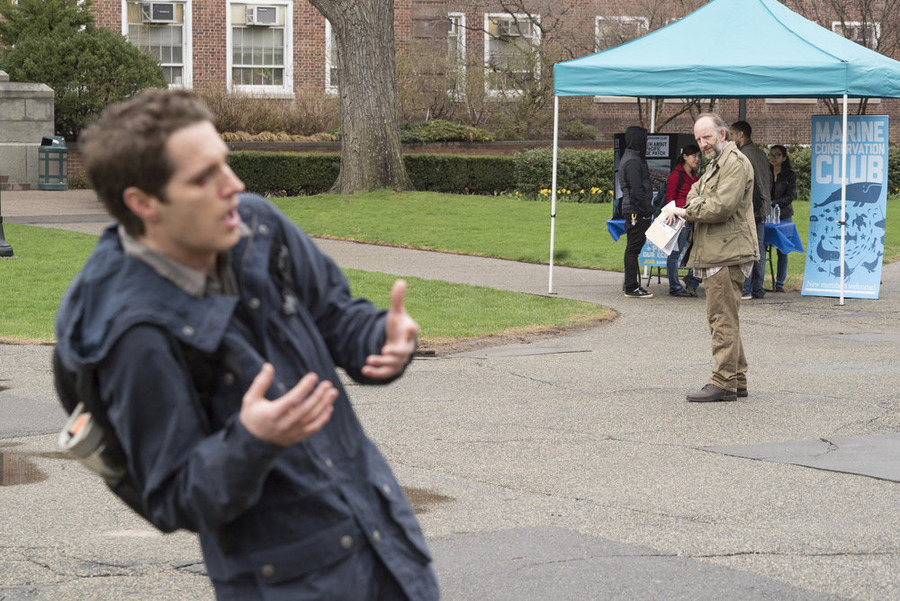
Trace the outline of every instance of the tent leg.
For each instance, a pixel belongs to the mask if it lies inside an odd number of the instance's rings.
[[[841,214],[838,222],[841,227],[840,260],[840,291],[839,306],[844,306],[845,279],[844,281],[845,248],[846,208],[847,155],[848,99],[847,94],[843,94],[842,140],[841,183]]]
[[[555,233],[556,205],[557,191],[557,170],[558,148],[559,108],[559,101],[558,96],[554,96],[554,118],[552,170],[551,211],[550,242],[549,275],[548,294],[555,294],[553,287],[553,278]]]

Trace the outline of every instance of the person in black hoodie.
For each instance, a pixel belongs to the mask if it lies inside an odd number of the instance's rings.
[[[627,238],[624,259],[624,291],[626,297],[639,298],[651,298],[653,295],[640,286],[638,258],[646,240],[646,232],[651,224],[653,215],[652,200],[653,194],[649,170],[645,156],[648,138],[647,130],[638,126],[630,126],[625,131],[625,150],[619,164],[619,181],[622,192],[621,204]]]

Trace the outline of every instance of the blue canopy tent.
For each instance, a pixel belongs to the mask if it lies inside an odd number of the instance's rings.
[[[900,98],[900,63],[842,37],[793,12],[775,0],[713,0],[707,4],[670,25],[614,48],[554,65],[554,122],[549,293],[553,294],[553,271],[557,175],[559,96],[636,96],[654,98],[717,98],[779,97],[843,98],[842,181],[846,181],[847,127],[847,98]],[[687,39],[695,42],[696,52],[686,54],[683,50]],[[842,216],[846,207],[846,189],[842,183]],[[841,268],[844,262],[844,227],[842,223]],[[741,35],[734,35],[739,26]]]

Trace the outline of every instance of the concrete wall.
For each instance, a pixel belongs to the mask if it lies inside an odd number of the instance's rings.
[[[38,148],[43,137],[54,134],[54,91],[45,84],[10,82],[7,74],[0,70],[0,175],[8,175],[11,182],[30,183],[33,189],[38,187]]]

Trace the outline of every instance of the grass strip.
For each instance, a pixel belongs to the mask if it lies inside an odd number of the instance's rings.
[[[465,339],[564,328],[608,318],[611,313],[604,307],[585,302],[500,291],[488,288],[406,277],[408,284],[406,302],[408,310],[421,326],[423,344],[438,343],[453,339]],[[53,323],[58,305],[66,289],[95,246],[97,237],[88,234],[13,224],[4,224],[5,235],[15,252],[14,258],[0,259],[0,340],[15,343],[45,343],[54,341]],[[390,290],[396,275],[345,269],[354,294],[369,298],[382,307],[388,307]]]

